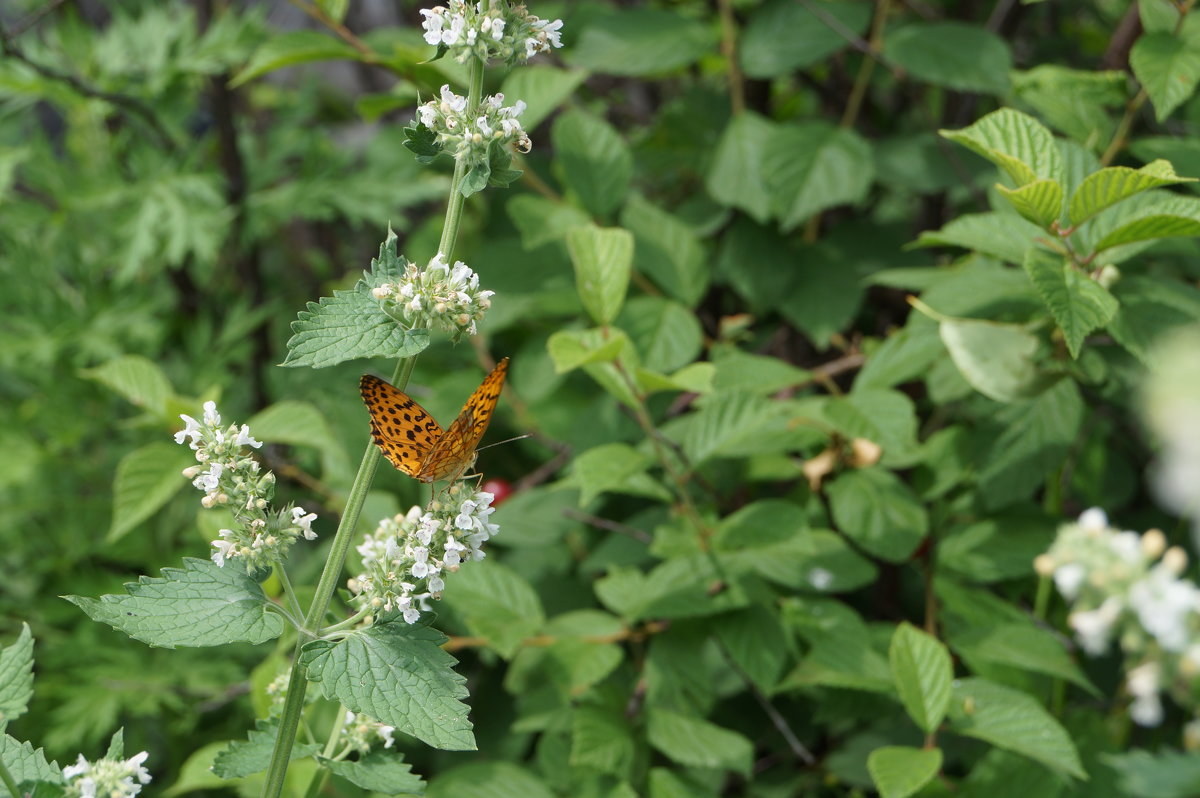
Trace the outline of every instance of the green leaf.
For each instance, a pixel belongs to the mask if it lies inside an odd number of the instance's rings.
[[[977,738],[1003,749],[1017,753],[1040,762],[1053,770],[1081,779],[1087,778],[1074,745],[1066,730],[1031,695],[978,678],[969,678],[956,681],[950,708],[951,730],[965,736]]]
[[[764,398],[748,394],[731,392],[706,399],[699,411],[688,418],[680,442],[693,465],[699,465],[711,458],[737,456],[746,452],[746,444],[756,444],[764,435],[775,436],[785,423],[776,407]]]
[[[644,395],[662,391],[681,391],[702,394],[712,393],[712,381],[716,371],[711,363],[697,362],[684,367],[669,375],[665,375],[643,368],[637,369],[637,383]]]
[[[1116,218],[1115,223],[1102,217],[1096,220],[1094,233],[1105,233],[1093,244],[1092,251],[1097,253],[1110,248],[1131,243],[1171,237],[1191,237],[1200,236],[1200,198],[1169,195],[1161,199],[1154,199],[1128,213]],[[1100,222],[1110,222],[1101,228]],[[1111,256],[1104,256],[1111,260]]]
[[[877,348],[869,353],[866,363],[856,377],[853,387],[854,391],[878,388],[887,388],[924,377],[935,362],[945,356],[945,349],[937,332],[937,327],[928,323],[924,318],[913,313],[904,328],[891,335]]]
[[[246,422],[255,438],[266,442],[315,447],[319,449],[335,449],[340,448],[325,418],[317,407],[307,402],[291,400],[285,400],[271,405],[258,412]]]
[[[566,241],[575,272],[576,284],[583,305],[596,324],[607,325],[615,319],[624,301],[629,282],[634,250],[634,236],[627,230],[620,228],[601,228],[590,225],[585,227],[575,227],[567,232]]]
[[[599,496],[607,492],[625,493],[670,501],[671,493],[645,474],[652,459],[624,443],[611,443],[595,447],[577,455],[572,464],[570,477],[558,484],[577,487],[580,493],[579,507],[587,507]]]
[[[319,683],[325,697],[338,699],[350,710],[363,713],[437,748],[445,750],[475,750],[467,708],[461,701],[467,694],[463,678],[453,671],[454,658],[439,647],[447,638],[439,632],[423,625],[394,621],[358,630],[339,641],[317,640],[304,645],[300,658],[311,681]]]
[[[268,719],[256,718],[255,729],[249,730],[245,741],[237,740],[233,741],[217,755],[212,764],[212,771],[223,779],[240,778],[265,771],[270,765],[276,738],[279,732],[280,720],[277,716]],[[289,761],[305,758],[314,754],[321,750],[321,744],[295,741],[291,750]]]
[[[716,391],[751,391],[758,394],[769,395],[786,388],[802,384],[812,379],[811,372],[796,367],[778,358],[755,354],[731,347],[714,347],[711,352],[712,361],[716,368],[713,386]]]
[[[406,262],[396,254],[396,235],[390,229],[387,237],[381,245],[378,257],[372,260],[370,272],[349,291],[335,290],[332,297],[322,297],[318,303],[309,302],[291,326],[293,333],[287,344],[288,353],[283,366],[322,368],[355,358],[385,357],[390,359],[415,356],[429,345],[428,330],[407,330],[382,311],[379,301],[372,296],[371,289],[387,282],[395,282],[402,275]]]
[[[123,397],[136,406],[144,408],[155,416],[163,417],[167,415],[166,402],[174,394],[170,382],[160,367],[145,357],[134,355],[125,355],[108,361],[94,368],[83,370],[83,375],[99,382]]]
[[[273,611],[259,584],[236,562],[223,568],[208,560],[183,558],[184,569],[164,568],[162,578],[140,576],[138,582],[125,584],[127,595],[104,595],[99,600],[78,596],[63,596],[91,617],[150,645],[164,648],[214,646],[238,642],[256,644],[279,637],[285,627],[282,617]]]
[[[1003,186],[997,186],[998,190],[1024,218],[1038,225],[1044,229],[1050,229],[1053,224],[1059,221],[1064,196],[1063,187],[1057,180],[1043,179],[1028,183],[1016,189],[1009,189]]]
[[[797,668],[786,676],[779,689],[810,686],[823,686],[865,691],[890,695],[894,693],[894,684],[887,660],[874,649],[867,626],[854,610],[843,604],[829,599],[809,599],[802,601],[793,601],[786,609],[791,611],[792,624],[801,619],[803,625],[796,630],[811,643],[812,648]]]
[[[1053,378],[1038,371],[1035,356],[1039,346],[1038,339],[1023,326],[971,319],[943,318],[939,325],[939,333],[957,369],[970,385],[984,395],[1001,402],[1013,402],[1039,394]]]
[[[177,493],[189,483],[182,475],[183,469],[195,464],[194,453],[185,446],[168,443],[151,443],[126,454],[118,464],[114,482],[113,517],[106,539],[110,542],[121,538],[160,509]]]
[[[62,772],[55,761],[47,762],[42,749],[34,749],[30,743],[18,741],[7,734],[1,734],[0,739],[0,760],[21,790],[23,798],[29,790],[26,786],[39,782],[46,782],[53,785],[60,785],[64,784]],[[0,782],[0,798],[12,798],[10,792]]]
[[[1119,307],[1117,301],[1105,288],[1058,255],[1041,249],[1029,249],[1024,266],[1040,296],[1050,310],[1063,335],[1073,359],[1078,358],[1085,337],[1094,330],[1104,327],[1115,315]]]
[[[604,74],[643,76],[672,71],[696,62],[712,48],[713,36],[708,26],[666,10],[644,8],[619,11],[591,22],[583,31],[570,57],[571,63]]]
[[[1179,326],[1200,321],[1200,291],[1173,279],[1135,275],[1122,278],[1113,288],[1121,307],[1107,328],[1114,339],[1143,362],[1147,362],[1152,345],[1164,333]]]
[[[628,192],[633,170],[633,159],[628,146],[617,131],[604,119],[580,110],[570,110],[556,117],[551,133],[555,154],[555,164],[565,185],[594,216],[604,216],[619,208]]]
[[[609,676],[624,660],[623,649],[615,643],[598,641],[618,639],[624,628],[620,620],[612,615],[599,610],[586,609],[567,612],[550,619],[543,632],[554,639],[549,645],[524,647],[515,658],[505,678],[505,688],[515,693],[544,687],[549,679],[564,697],[579,696]]]
[[[1105,146],[1111,137],[1116,125],[1109,111],[1123,106],[1127,99],[1127,75],[1122,71],[1114,70],[1096,71],[1073,69],[1055,64],[1039,64],[1026,71],[1011,71],[1012,96],[1033,109],[1040,118],[1075,141],[1083,143],[1093,149]]]
[[[1071,198],[1069,216],[1071,224],[1077,226],[1101,211],[1127,198],[1146,190],[1167,185],[1189,182],[1196,182],[1196,178],[1187,178],[1176,175],[1170,162],[1158,159],[1137,170],[1125,167],[1109,167],[1093,173],[1084,179]]]
[[[956,131],[944,130],[939,131],[942,136],[965,146],[1003,169],[1019,187],[1040,179],[1063,180],[1062,157],[1050,131],[1032,117],[1015,110],[1003,108],[986,115],[968,127]]]
[[[1140,798],[1193,798],[1200,779],[1200,759],[1192,752],[1181,752],[1167,748],[1153,753],[1143,750],[1134,750],[1122,753],[1102,755],[1102,761],[1119,773],[1119,788],[1123,794]]]
[[[938,728],[944,718],[950,702],[953,668],[949,652],[941,641],[903,621],[896,629],[889,648],[889,661],[900,699],[909,715],[924,732],[931,734]]]
[[[1140,22],[1144,31],[1152,33],[1172,32],[1180,21],[1180,10],[1172,0],[1139,0],[1137,4]]]
[[[891,472],[878,467],[843,472],[826,487],[832,514],[838,529],[868,553],[890,562],[904,562],[915,551],[928,532],[929,521],[925,509],[913,495],[910,489]]]
[[[888,468],[907,467],[916,462],[919,456],[919,446],[917,442],[917,412],[912,400],[897,390],[864,388],[830,400],[826,405],[824,416],[846,439],[865,438],[879,444],[883,450],[881,464]]]
[[[853,131],[822,121],[813,120],[800,124],[779,125],[768,140],[762,166],[771,199],[772,211],[785,232],[792,230],[816,213],[835,206],[858,203],[864,199],[873,179],[873,161],[868,143]]]
[[[805,5],[788,0],[770,0],[758,8],[754,9],[740,37],[738,53],[744,74],[752,78],[771,78],[790,74],[817,64],[850,44],[844,32],[861,36],[866,30],[871,18],[871,6],[862,3],[821,0]],[[829,19],[840,25],[833,29]]]
[[[767,696],[772,693],[782,673],[787,657],[787,647],[781,643],[788,638],[776,611],[769,606],[755,605],[723,616],[716,623],[717,638],[731,659],[753,684]]]
[[[650,744],[670,759],[682,765],[693,767],[717,768],[734,771],[748,776],[752,765],[753,747],[750,741],[740,734],[720,727],[700,718],[660,708],[648,708],[647,713],[647,738]]]
[[[889,33],[884,48],[884,58],[920,80],[955,90],[1003,95],[1009,90],[1008,74],[1012,67],[1012,56],[1004,40],[982,27],[958,22],[924,22],[907,25]]]
[[[727,582],[726,575],[717,572],[710,557],[700,554],[673,557],[645,573],[636,569],[612,568],[607,576],[596,583],[596,594],[604,605],[630,622],[648,618],[684,618],[708,616],[749,605],[750,599],[737,581]],[[713,588],[718,585],[725,589],[713,593]]]
[[[671,372],[691,364],[699,355],[704,342],[703,331],[695,314],[676,301],[656,296],[638,296],[628,302],[617,321],[619,327],[627,332],[634,344],[645,368],[664,373]]]
[[[532,132],[575,92],[588,76],[585,70],[567,70],[540,64],[533,64],[511,71],[505,79],[501,87],[502,93],[508,97],[518,98],[526,103],[526,108],[520,117],[523,128]]]
[[[1010,263],[1021,264],[1027,250],[1034,245],[1035,238],[1044,234],[1040,228],[1022,218],[1008,214],[990,212],[977,214],[964,214],[951,221],[938,231],[925,231],[909,248],[955,246],[976,251]]]
[[[617,359],[631,344],[624,332],[616,328],[609,328],[605,330],[596,329],[588,330],[564,330],[552,334],[547,342],[547,349],[554,363],[556,373],[562,374],[589,364],[607,363]]]
[[[949,641],[952,648],[970,662],[982,662],[1012,667],[1070,681],[1095,696],[1102,695],[1071,659],[1060,640],[1052,632],[1027,624],[1012,623],[982,627],[971,627],[950,636]]]
[[[264,74],[284,67],[324,60],[359,59],[359,53],[354,48],[331,35],[310,31],[293,31],[274,36],[263,43],[255,52],[248,63],[234,76],[229,85],[234,88]]]
[[[33,692],[33,639],[27,623],[21,623],[21,632],[14,643],[0,650],[0,727],[25,713]]]
[[[718,143],[705,180],[709,195],[720,204],[742,210],[761,225],[769,220],[771,212],[771,196],[768,191],[763,166],[763,156],[777,127],[775,123],[752,111],[744,111],[731,118]],[[805,13],[803,7],[785,1],[784,5]]]
[[[937,775],[942,766],[943,756],[941,749],[920,749],[902,746],[887,746],[873,750],[868,759],[867,766],[871,776],[882,798],[906,798],[916,793]]]
[[[523,798],[555,798],[555,793],[546,786],[541,779],[515,764],[502,761],[490,762],[473,762],[443,772],[431,781],[426,792],[427,798],[512,798],[517,795]]]
[[[622,712],[594,706],[583,705],[576,708],[572,714],[572,725],[570,763],[572,767],[583,767],[619,777],[626,775],[635,758],[636,744],[629,721]]]
[[[1075,382],[1063,379],[1032,400],[1017,402],[1001,409],[987,435],[992,444],[980,458],[979,477],[979,494],[987,508],[998,508],[1027,495],[1045,482],[1048,474],[1061,468],[1064,456],[1075,441],[1084,418],[1084,406]]]
[[[1163,121],[1177,108],[1194,94],[1200,78],[1200,50],[1198,46],[1200,26],[1192,23],[1180,38],[1168,33],[1145,33],[1136,40],[1129,54],[1129,62],[1135,76],[1149,96],[1159,122]]]
[[[355,761],[337,761],[320,757],[320,762],[334,774],[365,790],[388,795],[424,795],[426,785],[420,776],[412,773],[412,765],[404,762],[399,752],[376,750]]]
[[[537,594],[525,578],[509,567],[496,562],[484,561],[447,576],[446,602],[461,614],[472,634],[486,638],[488,645],[503,657],[509,660],[518,651],[524,639],[539,633],[545,621],[544,613]]]
[[[697,236],[690,227],[671,214],[651,204],[635,194],[621,211],[621,225],[632,232],[636,243],[634,261],[639,271],[648,276],[667,293],[690,307],[695,307],[707,290],[709,275],[705,253]]]

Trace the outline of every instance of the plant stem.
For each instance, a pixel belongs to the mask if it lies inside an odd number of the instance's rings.
[[[0,779],[11,796],[20,796],[21,794],[15,781],[10,772],[1,761],[0,763]]]
[[[461,185],[467,170],[467,163],[463,158],[456,159],[443,230],[438,249],[447,265],[452,262],[453,251],[461,221],[461,214],[465,199],[461,191]],[[483,65],[476,59],[471,60],[467,103],[467,108],[476,109],[482,96],[483,76]]]

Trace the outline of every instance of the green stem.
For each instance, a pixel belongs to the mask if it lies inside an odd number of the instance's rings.
[[[349,492],[332,546],[296,644],[288,690],[280,721],[280,726],[263,790],[262,798],[279,798],[282,792],[288,764],[303,710],[307,681],[300,659],[302,644],[319,635],[351,545],[368,489],[372,483],[381,456],[373,441],[369,441],[357,474]],[[447,262],[451,261],[460,222],[463,200],[460,187],[467,168],[461,160],[456,163],[446,218],[439,248]],[[468,107],[476,108],[481,98],[483,82],[483,65],[475,60],[471,64]],[[398,361],[391,383],[401,389],[406,388],[417,358],[411,357]],[[309,794],[315,788],[319,790],[324,778],[320,774],[309,784]]]
[[[285,569],[283,563],[276,563],[275,569],[294,620],[298,623],[304,616],[304,614]]]
[[[452,263],[453,251],[461,221],[461,214],[465,199],[461,191],[461,185],[467,171],[468,165],[464,159],[458,157],[455,164],[443,231],[439,244],[439,250],[447,264]],[[483,66],[476,58],[470,61],[470,70],[467,103],[467,109],[476,109],[482,97],[483,77]]]

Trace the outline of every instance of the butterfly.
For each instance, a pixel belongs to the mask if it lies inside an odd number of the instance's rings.
[[[470,397],[450,427],[444,431],[435,419],[413,399],[387,382],[371,375],[363,375],[360,381],[360,393],[369,412],[373,440],[393,467],[424,483],[445,479],[455,480],[473,465],[477,446],[488,426],[501,392],[508,365],[508,358],[503,358]]]

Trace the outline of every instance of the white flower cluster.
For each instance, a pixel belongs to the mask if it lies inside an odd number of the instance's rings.
[[[495,292],[488,290],[480,290],[478,276],[463,261],[457,261],[451,270],[440,251],[423,270],[411,263],[407,265],[402,279],[397,283],[386,283],[373,289],[373,296],[385,304],[385,310],[391,310],[394,317],[397,311],[412,328],[424,328],[437,327],[449,333],[456,342],[463,334],[475,335],[477,331],[476,322],[482,319]]]
[[[489,149],[492,145],[505,146],[512,142],[521,153],[528,153],[533,146],[518,117],[526,110],[526,102],[519,100],[511,106],[504,106],[504,95],[499,93],[485,97],[476,108],[467,108],[467,98],[452,92],[448,84],[444,84],[440,91],[440,98],[432,100],[417,107],[417,114],[422,125],[436,134],[435,140],[439,147],[457,158],[465,158],[470,165],[487,161],[490,157]]]
[[[1133,720],[1142,726],[1158,726],[1164,716],[1160,693],[1166,689],[1184,706],[1194,704],[1193,690],[1200,686],[1200,588],[1180,576],[1187,567],[1187,554],[1179,547],[1167,548],[1165,536],[1157,529],[1140,534],[1112,529],[1104,512],[1094,507],[1082,514],[1077,523],[1062,525],[1050,550],[1036,559],[1035,568],[1041,576],[1052,576],[1059,591],[1071,605],[1068,621],[1083,649],[1092,656],[1103,655],[1115,639],[1131,667],[1127,674],[1126,686],[1133,699],[1129,712]]]
[[[385,748],[390,748],[395,744],[394,736],[395,727],[384,724],[364,714],[347,711],[343,720],[342,738],[349,748],[362,754],[368,753],[376,742],[382,740]]]
[[[269,507],[276,479],[270,471],[261,474],[258,462],[243,450],[246,445],[257,449],[263,445],[251,436],[247,425],[221,427],[221,418],[213,401],[205,402],[203,422],[181,414],[186,427],[174,435],[176,443],[183,444],[186,440],[195,453],[199,464],[183,470],[183,475],[192,480],[195,487],[205,493],[201,503],[205,508],[220,506],[231,510],[237,525],[237,529],[220,529],[211,557],[221,567],[229,558],[242,558],[248,573],[281,561],[288,548],[300,537],[311,540],[317,537],[311,526],[317,516],[298,507],[290,507],[274,512]]]
[[[422,609],[428,609],[430,599],[439,599],[445,587],[442,572],[456,572],[464,561],[484,559],[483,544],[500,530],[491,521],[493,494],[475,491],[461,483],[455,483],[432,502],[427,511],[415,506],[406,514],[384,519],[357,549],[362,558],[364,572],[349,581],[350,589],[361,606],[376,611],[400,611],[407,623],[416,623]]]
[[[149,755],[144,751],[126,760],[100,759],[91,763],[80,754],[75,765],[63,767],[63,776],[68,785],[63,794],[69,798],[126,798],[140,794],[142,786],[151,782],[151,774],[143,765]]]
[[[524,5],[501,0],[471,3],[464,0],[449,0],[447,5],[421,10],[425,41],[432,45],[447,47],[458,62],[463,63],[473,57],[485,63],[492,58],[502,59],[510,65],[530,58],[538,53],[561,47],[562,20],[543,20],[529,13]]]

